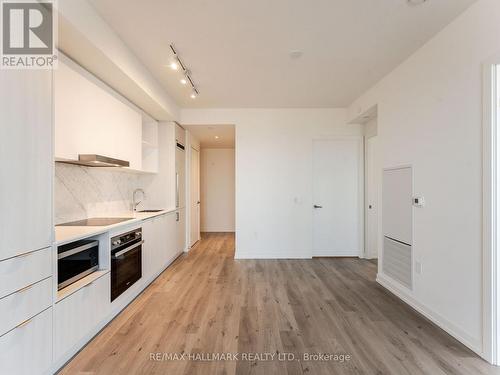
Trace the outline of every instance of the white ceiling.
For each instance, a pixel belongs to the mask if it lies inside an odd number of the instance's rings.
[[[408,6],[406,0],[176,0],[90,0],[97,10],[144,63],[181,107],[345,107],[399,64],[476,0],[429,0],[421,6]],[[200,96],[194,100],[189,97],[189,90],[179,83],[180,75],[166,67],[171,56],[169,42],[174,43],[179,53],[192,72],[192,77],[199,87]],[[299,50],[304,54],[299,59],[290,59],[289,52],[293,50]]]
[[[183,125],[200,143],[201,148],[235,148],[235,129],[234,125]]]

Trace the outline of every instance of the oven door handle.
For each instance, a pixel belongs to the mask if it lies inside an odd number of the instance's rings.
[[[115,258],[119,257],[132,250],[143,244],[145,241],[143,240],[141,241],[114,254],[113,257]]]

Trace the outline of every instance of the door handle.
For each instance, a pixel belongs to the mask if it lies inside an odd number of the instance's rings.
[[[200,201],[197,201],[198,206],[200,203]]]
[[[120,257],[120,256],[125,254],[144,244],[145,241],[143,240],[141,241],[114,254],[114,258]]]
[[[316,209],[324,208],[320,205],[314,205],[313,207]]]

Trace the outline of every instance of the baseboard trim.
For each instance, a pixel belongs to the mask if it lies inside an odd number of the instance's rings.
[[[292,256],[271,254],[269,255],[263,252],[257,251],[249,251],[244,252],[236,250],[234,259],[241,260],[248,260],[271,259],[312,259],[312,256],[306,255],[296,255]]]
[[[483,358],[486,359],[482,350],[482,343],[472,337],[452,323],[426,306],[419,302],[411,296],[388,277],[384,274],[378,273],[376,279],[377,283],[386,289],[407,304],[430,321],[460,342],[474,352]]]

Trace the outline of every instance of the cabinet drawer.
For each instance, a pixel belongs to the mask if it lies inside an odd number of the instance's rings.
[[[36,315],[52,305],[52,277],[46,279],[17,292],[0,299],[0,336],[20,324]]]
[[[52,275],[52,257],[51,248],[47,248],[42,250],[37,251],[5,260],[0,262],[0,298],[19,290],[27,286],[35,283]]]
[[[0,373],[5,374],[28,375],[35,375],[47,373],[52,363],[52,307],[34,317],[27,323],[12,330],[6,334],[0,337]]]
[[[82,340],[95,332],[100,322],[106,318],[110,311],[110,274],[108,273],[57,303],[55,306],[55,329],[54,346],[56,362],[73,354],[85,344]]]

